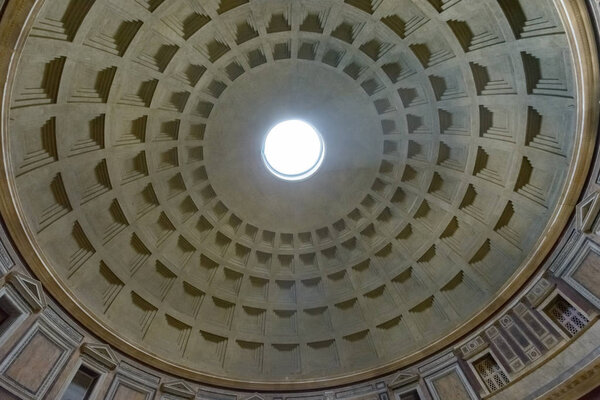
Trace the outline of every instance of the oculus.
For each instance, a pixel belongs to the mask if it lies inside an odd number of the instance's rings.
[[[275,125],[266,135],[262,149],[262,157],[267,168],[272,174],[281,179],[291,181],[297,181],[305,179],[313,175],[320,167],[324,159],[325,149],[323,139],[316,129],[308,123],[301,120],[286,120]]]

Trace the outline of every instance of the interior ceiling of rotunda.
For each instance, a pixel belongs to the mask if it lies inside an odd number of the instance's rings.
[[[570,184],[567,178],[575,159],[577,101],[571,47],[552,0],[45,0],[32,21],[12,85],[6,163],[14,196],[14,213],[36,258],[27,260],[65,308],[115,346],[155,366],[177,368],[189,376],[225,384],[250,381],[304,383],[350,376],[360,377],[410,362],[446,345],[494,310],[531,272],[530,263]],[[269,173],[260,153],[268,129],[285,119],[302,119],[317,128],[327,149],[321,167],[311,176],[301,181],[285,181]]]

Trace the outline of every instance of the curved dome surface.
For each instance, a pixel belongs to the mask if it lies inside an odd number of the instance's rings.
[[[46,0],[34,18],[15,73],[4,158],[16,200],[13,206],[38,261],[33,268],[57,298],[84,323],[98,328],[101,337],[144,361],[188,377],[229,386],[311,387],[366,377],[409,362],[449,343],[481,321],[483,309],[497,307],[543,256],[539,244],[555,226],[579,154],[576,117],[580,110],[569,42],[552,1],[482,0],[303,0],[299,1],[243,0]],[[318,173],[306,180],[292,183],[275,178],[264,166],[260,149],[270,128],[285,119],[302,119],[317,128],[328,149]]]

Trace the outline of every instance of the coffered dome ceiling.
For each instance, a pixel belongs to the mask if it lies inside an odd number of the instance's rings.
[[[500,305],[534,269],[549,245],[541,239],[555,237],[565,220],[560,207],[573,190],[569,176],[577,169],[581,145],[576,120],[582,114],[569,40],[553,2],[548,0],[125,0],[46,0],[36,11],[15,71],[4,145],[4,161],[13,195],[11,230],[20,232],[20,244],[35,272],[69,311],[111,343],[154,366],[210,383],[242,387],[312,387],[367,377],[408,363],[450,343]],[[273,176],[264,166],[260,149],[266,132],[279,121],[300,118],[318,128],[328,149],[318,173],[301,182],[285,182]]]

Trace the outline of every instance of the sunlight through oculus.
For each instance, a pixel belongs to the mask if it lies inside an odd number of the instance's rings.
[[[273,127],[266,136],[262,151],[263,160],[269,171],[279,178],[292,181],[301,180],[307,178],[316,172],[323,162],[325,150],[322,136],[309,124],[300,120],[286,120]]]

